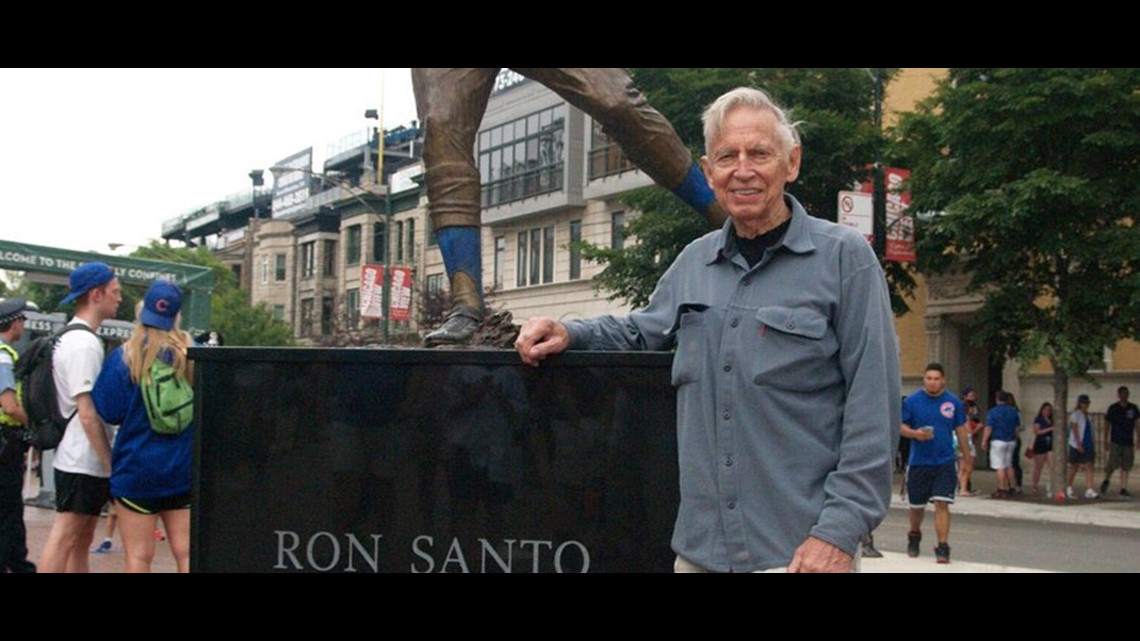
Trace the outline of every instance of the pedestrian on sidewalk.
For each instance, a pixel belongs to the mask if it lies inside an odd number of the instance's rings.
[[[1100,487],[1100,494],[1105,495],[1108,491],[1113,472],[1119,468],[1121,472],[1121,484],[1120,495],[1127,498],[1131,496],[1127,488],[1129,475],[1134,463],[1134,450],[1140,447],[1140,408],[1129,402],[1129,388],[1122,386],[1117,389],[1118,401],[1110,406],[1106,413],[1106,420],[1110,427],[1109,450],[1105,478]]]
[[[935,505],[935,527],[938,543],[934,550],[937,563],[950,563],[950,549],[948,542],[950,527],[950,505],[954,502],[958,479],[953,442],[956,433],[962,459],[972,459],[967,443],[966,412],[961,400],[945,389],[945,371],[940,363],[929,363],[925,369],[923,387],[907,397],[902,410],[901,436],[912,440],[907,481],[909,509],[908,557],[919,557],[922,536],[921,527],[928,502]]]
[[[1069,464],[1068,469],[1066,495],[1069,499],[1075,498],[1073,486],[1078,469],[1083,468],[1085,473],[1086,489],[1085,498],[1094,499],[1099,497],[1099,493],[1093,488],[1093,466],[1095,459],[1095,454],[1092,422],[1088,415],[1090,400],[1089,396],[1085,394],[1080,394],[1077,401],[1077,409],[1070,414],[1069,421],[1068,458]]]
[[[990,465],[997,473],[997,488],[992,498],[1005,498],[1016,492],[1016,483],[1012,462],[1017,455],[1017,432],[1020,427],[1020,416],[1010,403],[1009,393],[1001,389],[996,395],[997,405],[987,412],[982,448],[990,453]]]
[[[1039,492],[1039,483],[1042,472],[1051,462],[1051,452],[1053,448],[1053,438],[1054,428],[1053,407],[1051,403],[1045,401],[1040,408],[1033,425],[1034,440],[1032,445],[1033,459],[1032,486],[1035,494]],[[1052,490],[1051,485],[1046,487],[1046,494],[1051,496]]]

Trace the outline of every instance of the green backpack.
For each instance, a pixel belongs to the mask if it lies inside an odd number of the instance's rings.
[[[145,378],[140,386],[149,421],[153,430],[158,433],[168,435],[177,435],[184,431],[189,425],[193,417],[194,390],[189,383],[177,377],[173,368],[161,358],[155,358],[150,368],[149,378]]]

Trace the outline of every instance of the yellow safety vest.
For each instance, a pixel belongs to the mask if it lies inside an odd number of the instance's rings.
[[[9,416],[0,409],[0,425],[11,426],[23,426],[20,422]],[[14,366],[19,357],[17,351],[11,346],[4,342],[0,341],[0,350],[7,352],[11,356]],[[22,396],[19,382],[17,382],[16,394],[18,403],[21,400]]]

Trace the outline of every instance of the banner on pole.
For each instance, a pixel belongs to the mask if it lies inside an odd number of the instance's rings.
[[[391,270],[391,303],[390,307],[391,319],[395,321],[410,321],[411,313],[412,281],[412,268],[393,266]]]
[[[380,319],[384,318],[383,295],[383,283],[384,267],[380,265],[373,265],[369,264],[362,267],[360,293],[360,317],[366,319]]]

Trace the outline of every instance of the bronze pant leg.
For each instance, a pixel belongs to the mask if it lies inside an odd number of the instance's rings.
[[[479,226],[481,205],[480,179],[473,152],[477,133],[499,68],[412,68],[412,79],[418,115],[425,135],[423,153],[429,213],[435,230],[453,226]]]
[[[669,121],[648,103],[643,94],[634,86],[628,72],[621,68],[511,68],[519,73],[540,82],[595,119],[601,124],[606,134],[618,143],[629,158],[658,184],[672,190],[682,183],[693,164],[691,152],[682,142]]]

